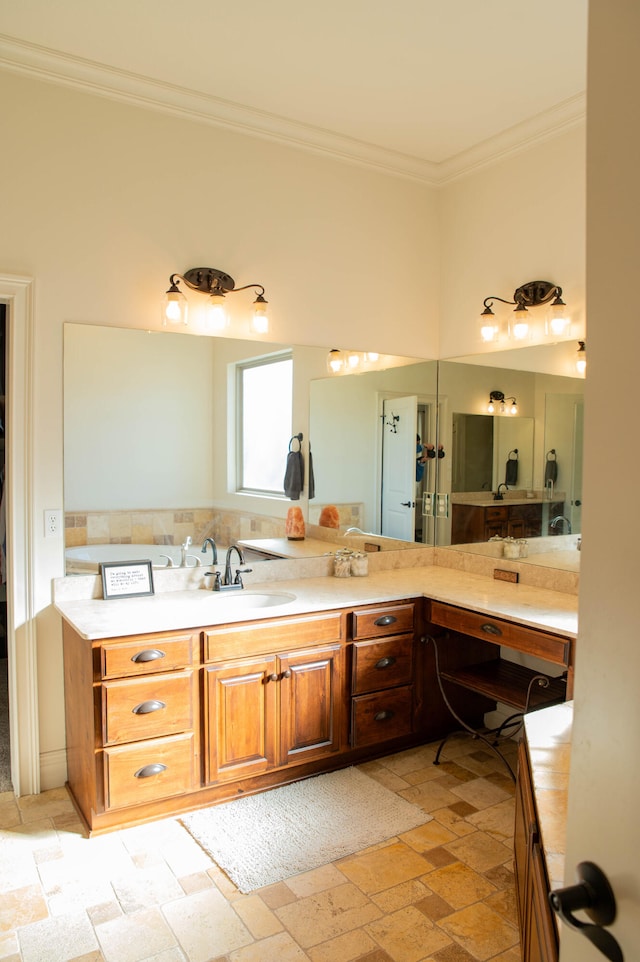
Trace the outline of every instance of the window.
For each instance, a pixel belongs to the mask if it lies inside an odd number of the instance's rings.
[[[238,464],[238,490],[274,495],[284,495],[283,485],[289,441],[292,435],[292,407],[293,361],[290,354],[280,354],[241,364],[237,368],[237,400],[238,422],[237,438]]]

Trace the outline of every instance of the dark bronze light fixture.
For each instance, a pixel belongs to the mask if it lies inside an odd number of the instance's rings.
[[[222,271],[214,268],[191,268],[183,275],[175,273],[170,276],[170,288],[166,291],[163,302],[162,315],[163,324],[188,324],[188,305],[187,298],[178,285],[182,282],[191,290],[209,295],[209,306],[207,311],[206,330],[211,333],[220,333],[228,326],[229,322],[225,307],[225,295],[253,288],[259,290],[253,305],[252,330],[257,334],[264,334],[268,332],[269,324],[267,309],[268,303],[264,297],[265,289],[262,285],[255,283],[236,288],[234,278]]]
[[[506,397],[502,391],[494,390],[490,392],[487,410],[489,414],[508,414],[515,415],[518,413],[516,397]],[[509,406],[507,402],[511,402]]]
[[[552,338],[564,337],[569,334],[570,320],[566,312],[566,305],[562,298],[562,288],[548,281],[531,281],[516,289],[512,301],[493,295],[485,298],[483,311],[481,315],[481,337],[484,342],[496,342],[501,334],[501,328],[492,309],[494,301],[515,305],[512,319],[509,321],[506,333],[508,339],[519,341],[528,340],[531,336],[531,327],[529,319],[529,308],[549,303],[549,312],[545,322],[545,336]]]

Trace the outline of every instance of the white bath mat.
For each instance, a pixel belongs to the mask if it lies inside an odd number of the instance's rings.
[[[413,829],[431,820],[432,816],[401,798],[354,767],[318,776],[262,793],[241,798],[189,814],[179,820],[243,893],[275,883],[297,874],[308,871]]]

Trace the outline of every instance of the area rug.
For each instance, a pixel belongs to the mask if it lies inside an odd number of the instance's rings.
[[[242,893],[246,893],[318,867],[391,838],[428,822],[432,817],[419,808],[404,800],[354,767],[314,777],[259,794],[241,798],[189,814],[180,819],[181,823],[231,879]]]

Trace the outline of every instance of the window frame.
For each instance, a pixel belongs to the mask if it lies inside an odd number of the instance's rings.
[[[235,365],[235,436],[236,440],[235,451],[236,470],[235,475],[235,493],[243,495],[249,495],[285,500],[284,486],[285,462],[287,453],[286,448],[282,453],[282,486],[278,490],[252,487],[248,487],[243,484],[244,476],[244,384],[243,379],[245,370],[269,366],[286,361],[291,362],[291,405],[289,431],[290,436],[293,422],[293,397],[294,393],[293,378],[293,352],[290,348],[259,357],[254,357],[239,361]]]

